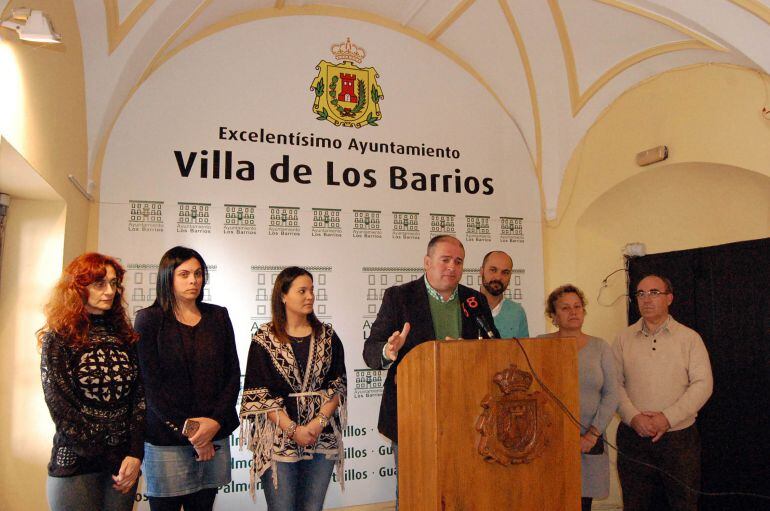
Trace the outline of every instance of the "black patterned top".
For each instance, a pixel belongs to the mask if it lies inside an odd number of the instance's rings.
[[[136,349],[120,341],[104,317],[92,315],[89,333],[90,342],[86,347],[70,348],[56,333],[48,332],[44,337],[42,347],[41,376],[45,399],[56,428],[48,470],[49,476],[64,477],[108,470],[116,474],[124,457],[132,456],[142,460],[145,413],[144,393],[139,376]]]

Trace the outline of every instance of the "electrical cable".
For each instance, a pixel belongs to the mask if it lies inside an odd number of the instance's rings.
[[[623,268],[617,269],[608,274],[602,281],[602,284],[605,285],[608,283],[608,279],[613,275],[621,271],[628,271],[627,267],[624,266]]]
[[[659,467],[655,465],[637,459],[627,455],[620,450],[617,446],[607,441],[606,437],[602,433],[602,438],[605,444],[614,449],[618,455],[622,456],[627,460],[647,467],[657,471],[675,482],[688,491],[699,495],[712,497],[731,496],[739,496],[756,498],[770,501],[770,495],[766,495],[748,492],[729,491],[727,492],[708,492],[692,488],[683,481]],[[534,378],[540,386],[566,415],[570,421],[578,427],[580,431],[588,429],[572,413],[569,409],[540,378],[533,366],[527,353],[519,338],[513,337],[522,353]]]
[[[610,273],[603,279],[596,298],[597,304],[606,307],[611,307],[621,299],[627,297],[627,294],[623,294],[618,296],[609,303],[602,303],[601,298],[603,290],[608,287],[608,279],[613,275],[621,271],[625,271],[628,277],[628,269],[627,262],[625,267],[618,269]]]

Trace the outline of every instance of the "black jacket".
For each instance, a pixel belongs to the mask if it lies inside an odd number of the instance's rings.
[[[181,433],[185,420],[192,417],[208,417],[218,421],[221,427],[214,440],[225,438],[239,425],[236,404],[240,386],[240,369],[232,325],[226,308],[211,304],[202,303],[198,306],[203,317],[196,327],[195,340],[195,360],[187,360],[179,325],[173,317],[168,317],[157,304],[141,310],[136,315],[134,328],[140,335],[138,347],[140,369],[144,383],[147,405],[146,440],[155,445],[188,445],[188,441]]]
[[[385,437],[398,442],[397,411],[397,395],[396,378],[398,365],[409,352],[418,345],[436,339],[424,277],[405,284],[388,288],[385,292],[377,317],[372,325],[370,335],[365,341],[363,355],[366,364],[373,369],[383,369],[383,348],[391,334],[397,330],[401,330],[405,322],[409,322],[411,328],[405,343],[399,351],[396,361],[390,366],[385,380],[378,424],[378,429]],[[478,314],[486,319],[496,337],[499,337],[486,299],[480,292],[459,284],[458,297],[462,305],[470,297],[475,297],[478,303]],[[462,313],[462,338],[467,339],[478,339],[480,330],[473,318]]]

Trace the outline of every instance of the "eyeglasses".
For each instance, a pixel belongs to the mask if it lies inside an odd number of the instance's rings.
[[[637,299],[643,299],[646,295],[654,298],[663,295],[671,294],[666,291],[661,291],[657,289],[652,289],[648,291],[639,290],[635,292],[634,295]]]
[[[121,287],[121,283],[117,279],[113,279],[108,281],[104,279],[98,280],[93,282],[90,286],[97,290],[102,291],[106,289],[108,285],[113,289],[117,290]]]

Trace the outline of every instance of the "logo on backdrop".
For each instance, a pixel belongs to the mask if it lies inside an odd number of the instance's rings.
[[[523,218],[509,217],[500,217],[501,225],[500,241],[504,243],[524,243],[523,226]]]
[[[492,241],[492,238],[490,228],[490,216],[484,216],[466,215],[466,241],[473,242],[482,242],[487,243]]]
[[[371,266],[362,268],[362,279],[359,288],[366,290],[366,295],[363,301],[366,307],[366,312],[362,317],[361,342],[365,341],[371,333],[371,327],[377,316],[385,291],[390,287],[399,285],[419,279],[422,275],[424,270],[420,267],[380,267]],[[363,368],[357,369],[355,371],[355,385],[353,394],[355,398],[378,398],[382,395],[384,381],[387,371],[374,370]]]
[[[313,217],[312,236],[319,237],[342,237],[342,231],[340,219],[340,209],[333,209],[313,208]]]
[[[128,230],[136,232],[163,232],[163,201],[129,200],[130,213]]]
[[[430,231],[432,237],[443,234],[455,235],[455,214],[430,213],[431,221]]]
[[[256,313],[251,316],[251,332],[255,332],[259,325],[271,321],[270,303],[273,286],[279,273],[286,267],[282,265],[251,265],[250,270],[256,277],[256,292],[255,297]],[[332,266],[316,266],[299,264],[313,274],[315,287],[315,313],[319,320],[331,322],[331,313],[327,309],[329,301],[328,286],[327,282],[333,271]]]
[[[419,212],[399,212],[393,211],[393,228],[392,237],[393,239],[416,240],[420,240],[419,219]]]
[[[197,233],[210,234],[211,230],[210,217],[210,211],[211,203],[206,203],[178,202],[178,210],[177,233]]]
[[[299,207],[270,206],[270,216],[268,234],[271,236],[300,236],[299,215]]]
[[[382,238],[381,222],[380,221],[381,211],[365,210],[353,210],[354,215],[353,222],[353,238]]]
[[[335,59],[342,62],[336,65],[322,59],[316,67],[319,72],[309,88],[315,93],[313,110],[319,120],[332,122],[335,126],[355,127],[359,128],[366,125],[377,126],[377,122],[382,118],[379,103],[383,97],[382,90],[375,79],[380,76],[373,67],[360,68],[354,62],[361,64],[366,55],[364,48],[353,44],[348,37],[346,42],[332,45],[331,51]]]
[[[225,204],[225,213],[224,234],[247,235],[252,235],[256,234],[255,216],[256,206],[252,205]]]
[[[123,281],[123,296],[129,304],[128,312],[132,320],[140,309],[150,306],[155,299],[157,273],[158,265],[150,263],[129,263],[125,264],[126,271],[126,275]]]
[[[123,280],[124,289],[122,294],[128,304],[128,313],[132,320],[140,309],[150,306],[156,300],[156,291],[158,267],[158,263],[136,262],[125,261],[126,274]],[[214,264],[208,265],[209,274],[204,291],[204,300],[210,303],[211,299],[210,284],[216,273],[218,265]]]
[[[362,369],[354,369],[355,377],[355,385],[353,394],[354,398],[360,399],[364,398],[381,397],[383,393],[383,388],[386,371],[368,369],[364,368]]]

